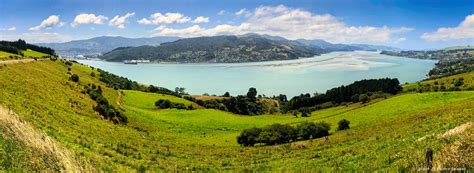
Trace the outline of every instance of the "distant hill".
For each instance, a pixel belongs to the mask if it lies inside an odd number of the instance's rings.
[[[442,50],[474,50],[474,45],[466,45],[462,46],[454,46],[445,48]]]
[[[164,43],[159,46],[143,46],[128,48],[121,48],[107,53],[99,58],[109,61],[120,61],[134,59],[145,59],[157,62],[172,62],[189,63],[212,62],[228,63],[245,62],[252,62],[276,60],[285,60],[296,59],[302,57],[309,57],[328,52],[320,48],[301,44],[300,42],[288,40],[272,40],[259,35],[248,34],[239,36],[224,36],[202,37],[181,39],[173,42]]]
[[[319,39],[309,40],[303,39],[299,39],[295,41],[297,41],[302,43],[305,44],[314,46],[319,47],[328,51],[354,51],[358,50],[371,51],[395,50],[400,50],[400,49],[393,47],[379,45],[359,44],[336,44],[330,43],[324,40]]]
[[[57,54],[63,56],[88,55],[99,55],[110,51],[119,47],[133,47],[147,45],[158,45],[162,43],[167,42],[174,41],[179,39],[179,37],[161,37],[139,38],[131,38],[121,37],[104,36],[83,40],[78,40],[62,43],[41,43],[37,45],[49,47],[55,49]]]

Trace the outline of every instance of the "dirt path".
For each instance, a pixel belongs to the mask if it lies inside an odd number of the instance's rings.
[[[454,128],[449,130],[442,134],[438,135],[438,137],[443,138],[455,135],[463,132],[467,129],[474,125],[474,123],[472,122],[469,122],[465,123]]]
[[[116,103],[119,107],[120,108],[122,109],[122,106],[120,101],[122,100],[122,96],[123,96],[120,90],[116,91],[118,92],[118,95],[116,99]]]
[[[0,65],[6,64],[10,64],[23,63],[27,63],[32,62],[37,60],[31,59],[21,59],[19,60],[12,60],[0,61]],[[44,60],[42,59],[38,59],[38,61]]]
[[[33,151],[38,152],[44,157],[39,159],[47,158],[49,160],[53,161],[54,165],[51,165],[51,168],[58,168],[62,170],[61,172],[82,172],[84,171],[83,167],[73,156],[69,151],[62,147],[44,133],[37,130],[31,125],[24,121],[20,120],[18,116],[15,113],[0,105],[0,128],[2,129],[3,133],[12,138],[23,143]]]

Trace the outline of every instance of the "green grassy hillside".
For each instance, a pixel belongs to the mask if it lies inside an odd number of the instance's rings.
[[[95,77],[91,77],[91,72],[99,74],[96,70],[77,64],[72,65],[71,72],[81,77],[78,83],[69,81],[68,66],[59,60],[55,62],[47,60],[23,64],[15,64],[0,67],[0,105],[16,113],[21,120],[31,125],[39,132],[43,132],[73,155],[75,162],[84,164],[85,169],[90,165],[93,169],[106,171],[159,170],[284,170],[304,169],[319,170],[414,170],[424,165],[424,157],[426,148],[432,148],[435,154],[434,158],[436,167],[456,166],[461,167],[474,167],[472,159],[472,138],[473,126],[452,135],[441,135],[449,130],[474,120],[474,91],[417,93],[399,95],[387,99],[367,104],[355,104],[326,109],[314,112],[308,118],[296,118],[289,114],[283,115],[242,116],[211,109],[184,110],[168,109],[156,110],[153,105],[157,99],[164,98],[187,104],[195,104],[186,100],[171,96],[133,91],[119,91],[108,88]],[[328,122],[332,127],[329,141],[318,139],[274,146],[240,147],[236,142],[236,137],[244,129],[278,123],[296,125],[302,121]],[[113,105],[122,109],[129,120],[128,124],[116,125],[109,121],[102,119],[92,108],[96,103],[86,94],[82,94],[83,88],[89,84],[100,85],[103,89],[103,94]],[[53,166],[24,163],[31,155],[18,155],[12,158],[0,151],[0,158],[6,158],[22,165],[6,167],[10,169],[61,169]],[[3,148],[9,148],[9,140],[17,147],[16,151],[34,150],[10,133],[3,133],[0,142]],[[351,129],[344,131],[335,131],[337,122],[342,119],[349,119]],[[459,160],[457,153],[464,153]]]
[[[470,73],[465,73],[446,77],[418,82],[418,83],[407,84],[403,85],[403,90],[407,92],[416,92],[439,91],[443,91],[466,90],[474,90],[474,72],[468,72]]]
[[[22,58],[29,57],[33,57],[40,58],[44,56],[50,56],[47,54],[39,52],[29,49],[25,51],[22,51],[23,55],[23,56],[6,52],[2,51],[0,51],[0,62],[1,60],[5,60],[18,59],[14,57]]]

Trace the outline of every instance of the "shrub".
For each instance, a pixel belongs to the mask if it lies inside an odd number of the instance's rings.
[[[78,82],[79,80],[79,76],[75,74],[72,74],[70,78],[70,80],[75,81],[73,82]]]
[[[180,103],[175,103],[170,101],[166,99],[161,99],[155,102],[155,106],[159,109],[166,109],[171,108],[182,109],[186,109],[191,110],[184,105],[186,104]]]
[[[93,77],[95,77],[97,75],[93,72],[91,72],[90,76]]]
[[[247,129],[243,130],[241,134],[237,137],[237,141],[240,145],[245,146],[254,146],[257,142],[257,138],[259,138],[260,134],[263,131],[259,128],[250,128],[252,129]]]
[[[338,124],[338,129],[336,130],[343,130],[351,128],[349,127],[350,121],[346,120],[347,119],[343,119],[339,121]]]
[[[319,123],[309,122],[303,122],[295,128],[295,127],[289,125],[275,124],[260,128],[245,129],[237,138],[237,141],[240,145],[245,146],[253,146],[258,143],[269,145],[282,144],[296,141],[299,139],[307,140],[313,138],[318,138],[329,135],[330,125],[323,122]]]
[[[359,101],[363,103],[367,103],[369,100],[369,98],[367,94],[360,94],[359,97]]]

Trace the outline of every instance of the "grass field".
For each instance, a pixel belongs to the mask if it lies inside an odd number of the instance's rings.
[[[463,124],[474,121],[474,91],[417,93],[403,94],[367,104],[355,104],[326,109],[314,112],[308,118],[296,118],[291,115],[281,115],[243,116],[211,109],[183,110],[170,109],[156,110],[153,104],[157,99],[164,98],[187,104],[195,104],[186,100],[172,96],[132,91],[119,91],[108,88],[95,77],[90,76],[91,72],[100,73],[87,67],[77,64],[72,65],[72,73],[80,75],[79,84],[68,80],[67,65],[59,61],[53,62],[48,60],[24,64],[18,64],[0,67],[0,105],[12,110],[23,120],[46,134],[73,154],[77,162],[91,165],[94,169],[106,171],[161,170],[171,171],[180,170],[199,170],[203,171],[216,170],[281,170],[388,170],[399,171],[408,169],[415,170],[424,165],[424,151],[428,148],[433,148],[435,155],[435,166],[440,167],[451,166],[474,167],[473,162],[467,158],[474,158],[472,152],[472,127],[456,135],[441,138],[437,135]],[[296,125],[302,121],[328,122],[332,129],[328,142],[318,139],[274,146],[241,147],[236,142],[236,136],[244,129],[278,123]],[[108,100],[117,107],[121,107],[129,120],[128,125],[115,125],[109,121],[101,119],[92,108],[96,103],[85,94],[81,94],[84,86],[90,83],[101,85]],[[10,140],[25,151],[29,149],[6,132],[0,140],[3,149]],[[337,122],[342,119],[349,119],[351,129],[344,131],[335,131]],[[26,163],[15,168],[44,169],[55,169]],[[31,156],[19,155],[11,161],[20,163]],[[462,159],[458,159],[457,153],[464,153]],[[5,154],[1,152],[0,159]]]
[[[33,57],[40,58],[44,56],[50,56],[47,54],[43,53],[31,50],[32,49],[28,49],[28,50],[22,52],[24,56],[19,55],[6,52],[2,51],[0,51],[0,61],[6,60],[21,59],[25,58],[26,57]],[[13,58],[10,58],[11,57]]]
[[[40,58],[44,56],[48,56],[50,55],[40,52],[34,51],[30,49],[29,49],[25,51],[23,51],[21,52],[25,55],[23,56],[35,57]]]

